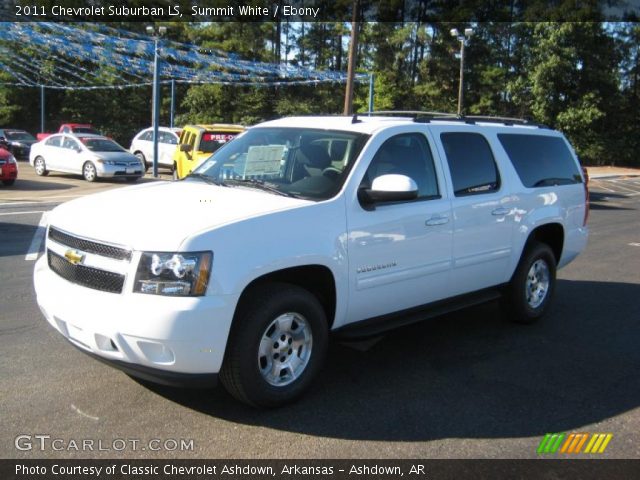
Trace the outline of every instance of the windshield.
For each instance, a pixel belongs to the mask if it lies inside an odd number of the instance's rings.
[[[88,127],[73,127],[73,133],[79,134],[77,133],[92,134],[99,134],[101,133],[92,128]]]
[[[120,152],[124,151],[123,147],[111,140],[100,138],[87,138],[85,137],[80,139],[82,142],[89,150],[97,152]]]
[[[5,135],[8,140],[18,141],[23,140],[35,140],[35,139],[32,135],[27,132],[23,131],[5,131]]]
[[[210,157],[194,171],[194,177],[206,177],[217,184],[231,186],[244,186],[268,191],[272,193],[318,200],[330,198],[339,191],[352,165],[368,138],[365,134],[349,132],[295,128],[272,127],[251,129],[227,144]]]
[[[208,153],[212,153],[219,149],[223,145],[227,142],[234,138],[239,133],[221,132],[217,132],[209,131],[203,133],[201,138],[200,145],[198,150],[202,152]]]

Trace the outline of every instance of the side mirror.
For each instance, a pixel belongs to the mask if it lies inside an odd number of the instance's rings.
[[[418,187],[414,180],[405,175],[395,174],[387,174],[374,178],[370,189],[359,189],[359,199],[364,204],[370,205],[375,203],[388,202],[409,201],[418,198]]]
[[[191,145],[187,144],[180,144],[179,147],[180,151],[183,152],[187,153],[191,152],[193,148]]]

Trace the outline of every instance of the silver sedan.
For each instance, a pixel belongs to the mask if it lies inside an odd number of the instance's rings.
[[[56,134],[48,137],[32,146],[29,159],[37,174],[43,176],[53,171],[82,175],[86,181],[93,182],[99,177],[110,178],[124,178],[132,183],[144,175],[144,170],[141,161],[114,141],[101,135],[85,134]]]

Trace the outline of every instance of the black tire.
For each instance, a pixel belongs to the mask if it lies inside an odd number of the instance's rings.
[[[547,244],[535,242],[528,245],[505,292],[503,300],[503,306],[510,320],[516,323],[531,324],[540,319],[548,310],[555,290],[556,278],[556,260],[553,251]],[[544,289],[545,282],[540,280],[544,277],[545,266],[547,271],[548,286]],[[538,273],[534,273],[536,261],[539,268]]]
[[[172,170],[172,177],[174,181],[179,180],[177,166],[174,162],[174,164]]]
[[[46,176],[50,173],[49,172],[46,168],[46,163],[43,157],[39,156],[35,158],[34,163],[34,167],[35,171],[38,176]],[[42,167],[40,169],[39,163],[41,162]]]
[[[134,183],[138,181],[140,177],[126,177],[126,182],[130,183]]]
[[[15,183],[15,179],[10,179],[6,180],[2,180],[3,185],[8,186],[10,186],[14,184]]]
[[[328,327],[324,309],[316,297],[306,290],[294,285],[283,283],[272,283],[256,287],[243,298],[242,302],[238,307],[227,343],[224,361],[220,373],[220,379],[226,390],[238,400],[255,407],[274,407],[283,405],[296,399],[308,388],[322,367],[326,354],[328,339]],[[284,351],[277,361],[278,353],[261,356],[261,348],[263,336],[269,336],[269,330],[278,318],[283,318],[286,314],[297,315],[306,324],[302,327],[293,320],[291,330],[300,329],[311,334],[312,342],[309,348],[292,346],[294,350]],[[281,367],[287,358],[298,362],[306,352],[309,358],[296,376],[290,375],[289,380],[282,373],[287,371],[287,367]],[[276,379],[291,382],[285,385],[274,385],[268,381],[269,369],[272,373],[279,368]],[[291,345],[290,337],[281,343],[285,350]],[[274,353],[279,343],[273,344]],[[272,349],[270,341],[265,343]],[[265,372],[260,371],[263,364]],[[271,361],[271,365],[264,364]]]
[[[97,179],[97,171],[95,166],[92,162],[88,161],[83,164],[82,170],[82,174],[84,179],[89,182],[95,182]]]

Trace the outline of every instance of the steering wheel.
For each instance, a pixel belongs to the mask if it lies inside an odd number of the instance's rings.
[[[327,177],[331,179],[335,179],[340,176],[342,172],[341,170],[334,167],[327,167],[322,171],[322,175]]]

